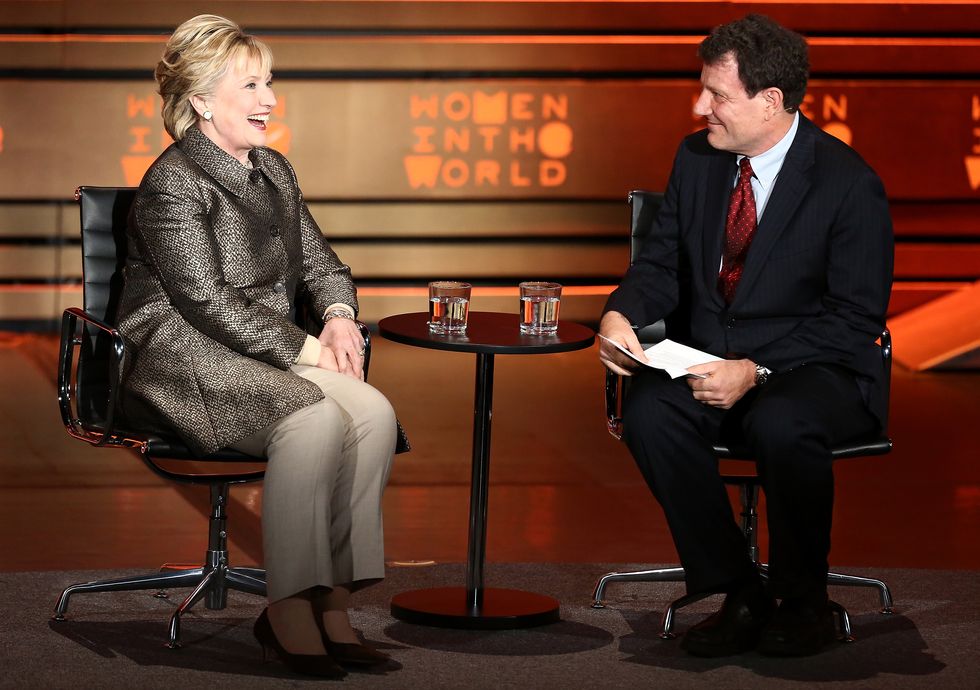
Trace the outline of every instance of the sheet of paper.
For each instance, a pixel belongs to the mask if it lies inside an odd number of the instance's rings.
[[[601,338],[611,343],[618,349],[639,363],[649,367],[664,370],[673,378],[685,376],[701,378],[706,376],[689,373],[687,369],[692,366],[722,359],[721,358],[685,345],[666,339],[644,350],[648,361],[643,361],[621,345],[599,334]]]

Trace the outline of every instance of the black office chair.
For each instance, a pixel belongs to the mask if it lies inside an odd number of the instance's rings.
[[[59,406],[68,434],[97,447],[136,449],[144,462],[155,474],[174,482],[209,486],[211,503],[207,550],[201,567],[165,565],[158,571],[143,575],[71,585],[63,591],[56,606],[54,620],[64,620],[70,597],[75,593],[154,589],[161,598],[164,588],[194,587],[170,617],[168,647],[180,647],[180,616],[203,598],[208,609],[225,609],[228,589],[266,595],[265,571],[260,568],[230,567],[226,531],[226,507],[230,485],[262,480],[265,468],[244,470],[240,463],[264,463],[266,458],[257,458],[226,448],[204,457],[196,456],[180,440],[119,425],[116,418],[120,376],[127,353],[123,339],[114,324],[122,285],[122,269],[127,254],[126,221],[137,190],[133,188],[79,187],[75,196],[80,203],[83,264],[83,309],[69,308],[63,313],[58,375]],[[169,469],[159,463],[178,461],[207,462],[220,470],[203,474],[199,468]],[[366,378],[370,358],[370,337],[366,326],[359,324],[366,347],[364,369]]]
[[[760,561],[757,536],[759,479],[755,474],[725,474],[721,475],[725,483],[739,487],[741,509],[740,524],[748,544],[750,557],[758,566],[763,577],[767,577],[768,565]],[[632,191],[628,198],[631,208],[631,229],[630,262],[635,259],[643,242],[653,227],[663,199],[663,194],[644,191]],[[610,582],[663,582],[684,581],[683,567],[669,567],[632,572],[613,572],[602,576],[595,584],[592,607],[605,608],[604,592]],[[607,429],[619,441],[622,434],[621,404],[629,382],[628,377],[620,377],[607,370],[605,384]],[[843,444],[833,449],[833,459],[887,454],[892,449],[892,441],[884,430],[880,435]],[[891,592],[882,580],[829,572],[828,584],[878,588],[882,614],[893,613]],[[661,638],[674,639],[673,626],[677,610],[712,594],[694,594],[674,600],[663,613]],[[664,339],[670,325],[660,321],[637,330],[637,336],[644,347]],[[715,445],[714,450],[719,459],[737,460],[754,462],[752,455],[747,449],[733,446]],[[889,385],[891,366],[891,338],[886,328],[880,336],[882,362],[886,372],[885,385]],[[837,614],[842,638],[849,642],[854,640],[847,610],[835,602],[830,603]]]

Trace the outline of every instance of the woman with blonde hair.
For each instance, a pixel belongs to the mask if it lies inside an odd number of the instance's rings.
[[[225,446],[268,459],[262,517],[269,604],[253,628],[264,651],[271,649],[295,672],[341,678],[345,666],[375,666],[387,663],[388,656],[358,642],[347,612],[351,592],[384,578],[381,499],[400,431],[389,401],[362,379],[364,343],[354,320],[358,306],[349,268],[338,259],[306,207],[292,167],[282,155],[266,146],[268,121],[276,103],[271,78],[272,56],[268,47],[225,18],[204,14],[181,24],[170,38],[156,70],[165,127],[175,141],[151,166],[142,181],[130,216],[128,253],[118,324],[135,353],[124,375],[125,415],[179,434],[196,453],[207,454]],[[306,333],[292,319],[301,296],[324,321],[318,338]]]

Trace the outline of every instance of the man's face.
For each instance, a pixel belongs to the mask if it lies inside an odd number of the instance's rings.
[[[694,107],[694,113],[706,119],[708,130],[708,142],[717,149],[750,156],[761,154],[771,146],[769,142],[770,129],[767,122],[765,90],[750,98],[739,78],[737,63],[732,55],[728,54],[717,62],[704,65],[701,74],[702,91]]]

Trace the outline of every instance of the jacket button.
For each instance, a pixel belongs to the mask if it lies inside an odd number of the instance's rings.
[[[278,225],[276,224],[272,224],[270,228],[270,232],[271,236],[276,237],[280,236],[280,229]]]
[[[274,284],[273,289],[276,292],[280,293],[284,293],[286,290],[285,284],[280,281]]]
[[[734,328],[736,323],[736,321],[735,317],[729,317],[726,324],[728,328]]]

